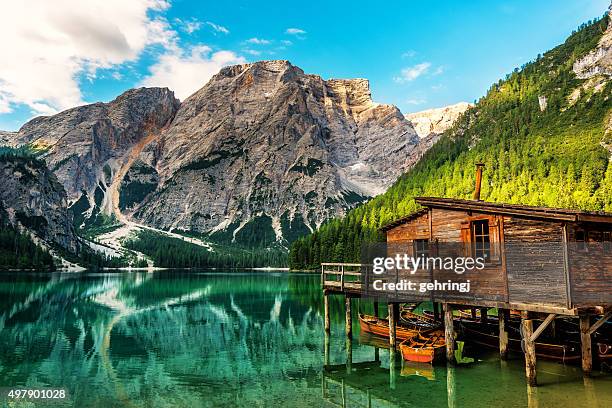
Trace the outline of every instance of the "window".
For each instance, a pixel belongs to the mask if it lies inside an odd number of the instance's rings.
[[[415,239],[413,242],[414,247],[414,251],[415,257],[420,257],[418,256],[424,255],[426,258],[429,254],[429,240],[427,239]]]
[[[490,261],[491,257],[491,249],[489,231],[489,224],[488,220],[478,220],[472,222],[472,241],[474,252],[474,257],[476,258],[480,257],[485,259],[485,261]]]

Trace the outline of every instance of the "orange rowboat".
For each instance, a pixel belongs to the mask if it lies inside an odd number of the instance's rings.
[[[388,320],[371,315],[359,314],[359,319],[361,331],[379,336],[389,338],[389,329]],[[396,328],[396,338],[399,340],[405,340],[418,334],[419,329],[413,329],[397,323]]]
[[[408,361],[428,363],[432,363],[444,358],[445,352],[445,342],[444,333],[440,330],[431,331],[423,333],[419,333],[412,337],[405,340],[399,345],[400,351],[404,360]]]

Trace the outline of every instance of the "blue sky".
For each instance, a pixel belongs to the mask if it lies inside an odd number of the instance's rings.
[[[369,78],[374,101],[394,104],[406,113],[479,98],[493,82],[534,57],[560,43],[580,24],[603,14],[610,0],[469,1],[337,2],[312,0],[304,3],[235,1],[217,2],[182,0],[91,0],[87,3],[59,0],[49,7],[44,0],[32,0],[29,8],[7,3],[0,7],[0,34],[11,39],[0,45],[2,56],[15,55],[0,62],[0,130],[15,130],[34,115],[52,113],[77,104],[111,100],[126,89],[144,85],[170,86],[181,99],[200,88],[223,65],[267,59],[287,59],[308,73],[318,74],[325,78]]]

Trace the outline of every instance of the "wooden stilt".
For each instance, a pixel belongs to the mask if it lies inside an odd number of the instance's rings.
[[[506,360],[508,355],[508,334],[506,324],[507,326],[509,315],[509,311],[502,309],[498,309],[499,334],[499,351],[501,360]]]
[[[324,327],[325,333],[329,334],[330,332],[330,314],[329,299],[329,295],[326,293],[324,293]]]
[[[345,345],[346,351],[346,371],[349,375],[352,371],[352,341],[350,337],[348,337],[347,336]]]
[[[448,408],[452,408],[456,407],[456,387],[455,372],[456,368],[451,364],[447,364],[447,404]]]
[[[439,304],[438,302],[433,302],[433,306],[434,320],[436,321],[440,321],[440,317]]]
[[[379,315],[379,303],[376,301],[373,302],[374,312],[374,314],[377,318]]]
[[[324,335],[324,366],[328,366],[330,363],[330,337],[329,333],[326,332]]]
[[[393,346],[389,351],[389,374],[390,388],[395,390],[396,386],[396,350]]]
[[[351,303],[351,299],[348,295],[345,298],[345,308],[346,312],[345,321],[346,336],[350,338],[352,335],[352,324]]]
[[[473,320],[477,319],[477,309],[478,308],[474,307],[469,308],[471,309],[471,316]]]
[[[535,341],[531,339],[533,332],[533,321],[527,316],[523,317],[521,321],[521,329],[523,346],[525,357],[527,382],[529,386],[537,386],[536,358],[535,349]]]
[[[443,304],[444,318],[445,335],[446,349],[446,353],[447,361],[451,364],[455,364],[455,334],[453,320],[452,306],[446,303]]]
[[[582,358],[582,365],[583,375],[587,377],[591,376],[592,366],[592,351],[591,346],[590,323],[590,315],[579,315],[579,321],[581,342]]]
[[[378,347],[374,347],[374,361],[379,362],[380,360],[380,349]]]
[[[396,344],[396,325],[398,316],[395,313],[396,309],[394,303],[388,303],[388,315],[389,337],[389,344],[394,351]]]
[[[482,323],[486,323],[487,321],[488,315],[487,317],[488,311],[488,309],[486,308],[480,308],[480,322]]]

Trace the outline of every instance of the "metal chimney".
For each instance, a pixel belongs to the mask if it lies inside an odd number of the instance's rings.
[[[476,163],[476,175],[475,188],[473,198],[475,200],[480,200],[481,183],[482,179],[482,168],[484,167],[484,163]]]

